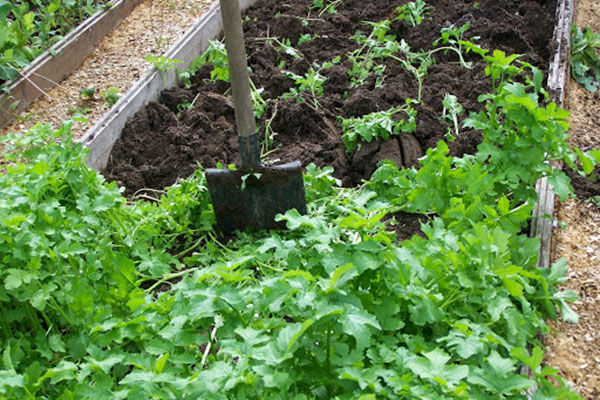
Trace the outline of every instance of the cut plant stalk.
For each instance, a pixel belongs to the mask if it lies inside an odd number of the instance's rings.
[[[256,130],[241,19],[241,13],[238,0],[220,0],[226,47],[229,61],[229,69],[238,134],[241,165],[238,170],[207,169],[206,178],[219,230],[229,232],[249,226],[257,230],[283,227],[282,223],[275,221],[275,216],[293,208],[302,214],[306,212],[306,205],[301,163],[297,161],[273,167],[266,167],[261,164],[258,137]]]

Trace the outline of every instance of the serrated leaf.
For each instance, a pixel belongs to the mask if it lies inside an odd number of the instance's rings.
[[[407,365],[412,372],[425,379],[431,379],[445,386],[454,387],[469,375],[469,368],[464,365],[446,365],[451,357],[441,349],[437,348],[429,352],[423,353],[424,357],[416,357],[409,361]]]
[[[367,347],[371,344],[371,331],[369,326],[378,330],[382,329],[377,320],[374,316],[363,310],[356,308],[350,308],[340,319],[344,332],[354,337],[356,341],[357,349],[363,349]]]
[[[102,360],[94,360],[91,365],[99,368],[106,374],[110,374],[110,371],[113,366],[123,361],[125,357],[123,354],[112,354]]]

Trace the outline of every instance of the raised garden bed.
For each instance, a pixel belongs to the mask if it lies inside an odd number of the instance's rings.
[[[351,38],[359,28],[367,37],[372,29],[362,21],[377,22],[392,18],[396,3],[387,1],[372,2],[365,6],[362,2],[346,1],[335,14],[324,13],[305,27],[301,21],[307,17],[309,2],[273,4],[260,2],[249,11],[245,31],[253,83],[263,91],[263,99],[276,99],[294,86],[294,81],[283,74],[280,66],[285,63],[284,70],[303,76],[315,61],[319,65],[341,56],[342,62],[319,72],[325,79],[323,96],[318,96],[318,106],[312,106],[310,101],[299,103],[296,98],[270,103],[262,118],[262,132],[267,122],[275,134],[275,141],[283,146],[270,157],[284,161],[298,159],[304,164],[331,165],[346,185],[355,185],[372,173],[381,159],[391,159],[400,165],[413,166],[426,150],[444,137],[449,123],[440,120],[445,94],[454,94],[465,109],[475,111],[483,108],[476,98],[491,89],[490,80],[484,75],[485,63],[479,56],[466,55],[472,69],[462,67],[453,53],[437,53],[423,83],[422,103],[415,106],[417,125],[415,134],[401,135],[385,142],[378,140],[363,145],[359,151],[348,154],[342,142],[342,132],[338,119],[357,117],[403,105],[407,98],[416,99],[418,86],[415,77],[396,60],[385,61],[385,85],[376,89],[373,75],[361,87],[350,88],[352,63],[346,56],[361,46]],[[108,179],[119,181],[130,194],[142,188],[159,189],[174,183],[178,177],[190,176],[198,162],[205,167],[214,167],[217,162],[228,164],[238,162],[232,103],[223,96],[229,85],[206,83],[211,69],[206,68],[195,77],[192,87],[168,90],[162,93],[160,103],[151,103],[129,121],[111,154],[110,161],[104,172]],[[437,3],[428,18],[419,26],[412,29],[406,21],[394,21],[387,33],[407,42],[414,51],[431,50],[443,27],[470,25],[463,38],[479,37],[476,43],[484,48],[501,50],[508,54],[523,54],[522,60],[530,62],[546,72],[553,54],[552,41],[556,3],[531,1],[483,2],[476,9],[470,1]],[[462,130],[450,147],[452,155],[473,154],[481,138],[473,129]],[[268,37],[290,40],[301,54],[297,59],[277,49],[277,43],[268,43]],[[193,100],[199,94],[193,108],[182,112],[178,107]],[[297,45],[301,35],[314,35],[316,39]]]
[[[84,21],[66,36],[40,55],[21,73],[21,77],[10,84],[7,93],[0,95],[0,129],[6,125],[46,92],[55,86],[82,64],[93,51],[102,38],[108,34],[124,20],[133,9],[144,0],[118,0],[111,7],[97,12]]]

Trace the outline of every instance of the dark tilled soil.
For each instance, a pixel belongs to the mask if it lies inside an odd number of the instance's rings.
[[[566,174],[570,177],[571,183],[575,191],[576,196],[583,199],[589,199],[600,195],[600,166],[596,166],[593,172],[587,177],[583,177],[576,172],[569,168],[565,168]]]
[[[406,98],[417,98],[417,82],[397,61],[387,61],[385,86],[377,89],[373,78],[361,87],[350,90],[348,71],[352,66],[345,55],[359,47],[351,38],[358,29],[367,34],[371,30],[362,21],[379,21],[395,17],[395,8],[402,2],[386,0],[344,0],[335,14],[311,12],[309,25],[303,26],[301,18],[308,16],[311,0],[259,0],[249,12],[244,27],[252,81],[263,90],[264,99],[276,99],[293,86],[293,82],[281,73],[280,66],[285,62],[285,69],[303,75],[314,61],[321,63],[341,55],[341,63],[321,72],[327,77],[324,96],[318,99],[320,107],[289,100],[269,103],[260,125],[261,133],[269,120],[281,148],[270,157],[285,162],[299,159],[303,164],[331,165],[345,185],[353,185],[370,176],[380,160],[389,159],[406,166],[415,165],[425,150],[444,138],[448,125],[440,119],[443,97],[447,92],[456,95],[465,109],[473,111],[481,108],[476,98],[491,89],[484,72],[485,65],[478,56],[465,56],[475,64],[472,70],[461,68],[454,53],[436,53],[436,60],[424,82],[422,105],[418,106],[417,129],[414,134],[395,137],[384,143],[378,141],[362,145],[354,154],[348,156],[342,143],[338,117],[354,117],[404,104]],[[164,91],[159,102],[151,103],[129,121],[114,148],[105,175],[108,180],[117,180],[129,195],[142,188],[160,189],[175,182],[177,178],[189,176],[199,164],[205,167],[238,162],[234,112],[227,85],[208,83],[209,69],[205,68],[194,77],[191,89],[177,88]],[[555,0],[483,0],[478,3],[470,0],[433,1],[431,13],[416,29],[401,21],[392,22],[390,33],[407,42],[413,50],[433,48],[432,44],[440,35],[440,28],[471,22],[466,38],[478,37],[477,42],[482,47],[522,54],[522,59],[546,70],[552,50],[550,45],[554,27]],[[454,156],[475,152],[480,140],[479,132],[463,130],[450,147]],[[262,41],[267,36],[288,39],[304,56],[296,60]],[[177,106],[185,101],[190,102],[200,93],[192,109],[180,112]],[[297,45],[300,34],[319,34],[317,39]]]

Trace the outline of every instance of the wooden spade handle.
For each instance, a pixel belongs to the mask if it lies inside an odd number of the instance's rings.
[[[253,111],[251,92],[249,81],[247,61],[241,19],[241,13],[238,0],[220,0],[221,13],[225,37],[225,43],[228,55],[230,79],[232,88],[236,122],[238,134],[241,138],[246,138],[256,133],[255,119]]]

